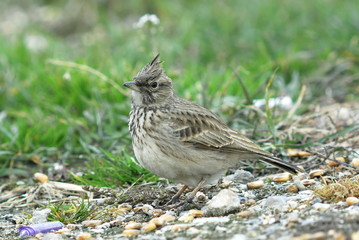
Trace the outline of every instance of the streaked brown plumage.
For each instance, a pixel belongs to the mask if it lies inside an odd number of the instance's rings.
[[[209,184],[216,183],[221,176],[231,167],[237,166],[241,160],[261,160],[289,172],[296,173],[302,169],[283,161],[264,150],[247,138],[226,126],[218,117],[207,109],[194,103],[178,97],[172,87],[172,81],[162,70],[158,55],[149,63],[134,77],[134,81],[123,83],[127,87],[132,89],[132,109],[130,115],[129,127],[132,136],[133,146],[136,157],[143,167],[157,175],[190,186],[197,186],[197,190],[203,184]]]

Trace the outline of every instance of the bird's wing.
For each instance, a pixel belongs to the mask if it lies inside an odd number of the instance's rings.
[[[171,119],[171,125],[174,135],[180,139],[184,144],[190,144],[200,148],[205,148],[211,150],[230,152],[253,152],[262,155],[270,156],[270,153],[262,149],[250,140],[237,132],[229,128],[214,114],[208,110],[197,105],[193,110],[190,105],[187,109],[181,111],[177,108],[175,117]],[[197,111],[199,107],[201,111]]]
[[[272,154],[262,149],[248,138],[229,128],[214,114],[208,110],[192,103],[186,105],[182,104],[182,108],[178,108],[171,113],[170,123],[174,136],[178,138],[184,144],[188,144],[198,148],[229,153],[253,153],[261,160],[269,163],[277,167],[294,174],[298,172],[303,172],[303,170],[293,165],[273,156]]]

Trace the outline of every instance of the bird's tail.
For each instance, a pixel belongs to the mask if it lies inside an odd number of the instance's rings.
[[[288,172],[293,173],[291,174],[296,174],[300,172],[304,172],[304,170],[296,166],[282,160],[273,156],[263,155],[261,153],[260,160],[261,160],[275,166],[276,167]]]

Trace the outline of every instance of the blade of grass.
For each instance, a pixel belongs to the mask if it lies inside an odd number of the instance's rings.
[[[100,72],[86,65],[76,63],[72,62],[59,60],[53,59],[49,59],[48,62],[54,65],[68,67],[76,69],[90,73],[98,77],[102,80],[109,83],[117,90],[122,94],[126,96],[129,96],[129,94],[124,90],[113,80],[107,77],[107,76]]]

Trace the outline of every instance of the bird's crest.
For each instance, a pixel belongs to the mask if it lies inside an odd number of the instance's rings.
[[[157,78],[161,75],[163,71],[161,67],[161,63],[163,63],[159,60],[160,54],[157,54],[155,58],[149,62],[146,66],[142,68],[134,78],[135,81],[146,81],[150,79],[153,79]]]

